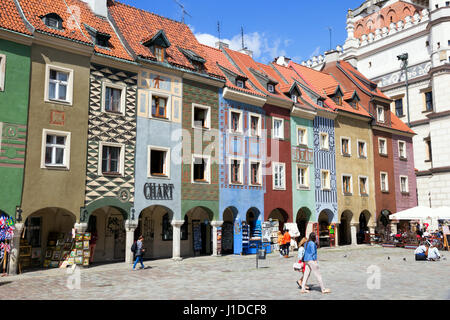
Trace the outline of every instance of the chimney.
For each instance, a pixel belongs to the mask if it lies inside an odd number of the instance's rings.
[[[332,50],[325,52],[325,63],[329,63],[338,61],[339,59],[339,51],[335,50]]]
[[[220,41],[219,41],[215,43],[215,47],[219,49],[225,48],[229,48],[229,45],[227,43]]]
[[[107,18],[108,14],[107,5],[107,0],[81,0],[84,2],[88,4],[91,10],[95,15]]]
[[[251,56],[249,57],[253,57],[253,51],[250,50],[246,48],[242,49],[238,52]]]
[[[288,66],[290,61],[291,61],[291,59],[283,56],[279,56],[281,57],[275,58],[275,60],[274,60],[276,64],[287,67]]]

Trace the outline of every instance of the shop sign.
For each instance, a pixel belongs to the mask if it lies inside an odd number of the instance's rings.
[[[146,183],[144,186],[144,195],[147,200],[173,200],[173,195],[174,185],[172,184],[162,184],[150,183]]]

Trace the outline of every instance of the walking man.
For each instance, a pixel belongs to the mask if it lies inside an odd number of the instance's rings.
[[[289,258],[289,252],[291,240],[291,237],[289,233],[289,230],[285,230],[285,232],[283,238],[285,246],[285,250],[284,252],[285,256],[283,257],[288,258]]]
[[[143,236],[140,236],[138,240],[135,244],[135,247],[133,244],[135,254],[136,258],[135,262],[133,266],[133,270],[135,270],[137,264],[139,261],[141,265],[141,269],[145,269],[145,267],[143,263],[143,257],[145,252],[145,248],[143,248],[143,244],[144,238]]]

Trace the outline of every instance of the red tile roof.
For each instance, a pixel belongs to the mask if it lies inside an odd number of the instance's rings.
[[[205,58],[212,63],[215,63],[221,67],[244,78],[248,78],[244,74],[234,67],[232,64],[221,50],[205,45],[201,44],[206,55]],[[229,80],[225,73],[221,71],[223,75],[226,79],[226,86],[234,90],[249,94],[256,95],[256,96],[265,97],[265,95],[258,91],[253,89],[252,87],[247,84],[246,89],[238,87],[233,83]]]
[[[27,19],[34,27],[39,32],[50,34],[74,41],[80,42],[87,45],[94,45],[85,24],[94,29],[100,32],[112,36],[109,40],[110,47],[106,49],[95,45],[95,52],[110,56],[127,60],[133,60],[125,48],[121,43],[108,20],[97,16],[92,12],[88,4],[80,0],[18,0]],[[43,22],[42,17],[51,13],[55,13],[61,17],[63,21],[63,29],[60,30],[48,27]]]
[[[275,87],[275,93],[268,92],[267,88],[258,81],[255,76],[250,70],[254,70],[263,76],[268,78],[272,78],[266,71],[271,67],[255,62],[249,55],[226,48],[225,51],[231,58],[240,70],[245,73],[248,78],[255,87],[260,91],[267,96],[276,97],[286,101],[290,100],[283,93],[279,91],[278,86]]]
[[[31,35],[31,32],[27,28],[13,0],[0,0],[0,28],[6,29],[28,35]]]
[[[338,86],[340,86],[339,82],[331,75],[327,73],[319,71],[300,65],[291,61],[289,66],[293,68],[308,84],[310,86],[317,92],[322,92],[326,96],[325,103],[330,108],[335,111],[340,110],[360,115],[362,116],[371,117],[371,115],[363,108],[355,109],[343,99],[342,105],[337,105],[329,96],[334,94],[336,91]]]
[[[339,61],[336,63],[327,63],[323,70],[334,74],[338,73],[346,77],[351,80],[354,85],[354,90],[358,85],[362,92],[370,97],[376,96],[387,100],[391,100],[390,98],[383,94],[379,88],[375,87],[376,89],[370,88],[370,84],[377,85],[369,80],[349,63],[345,61]],[[389,126],[383,125],[378,123],[378,125],[394,129],[402,132],[406,132],[412,134],[416,133],[412,130],[396,116],[393,112],[389,111],[391,118],[391,125]]]
[[[413,17],[415,13],[420,13],[422,10],[422,8],[413,4],[404,2],[403,1],[399,1],[390,5],[355,22],[355,32],[354,34],[355,38],[361,38],[362,34],[374,33],[376,29],[381,29],[384,27],[389,27],[391,23],[391,18],[394,24],[401,20],[404,20],[407,15]]]
[[[150,37],[160,30],[164,30],[165,34],[172,45],[166,49],[167,60],[171,65],[194,71],[195,68],[188,59],[178,48],[187,49],[192,51],[199,56],[204,58],[205,53],[203,48],[187,25],[155,14],[150,12],[114,1],[110,1],[108,4],[109,11],[124,38],[136,55],[146,59],[156,61],[155,57],[152,53],[149,48],[143,45],[142,40],[152,38]],[[217,65],[207,60],[205,66],[206,72],[210,75],[223,79],[221,72]]]

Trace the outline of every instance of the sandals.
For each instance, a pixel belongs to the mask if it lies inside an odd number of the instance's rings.
[[[326,289],[322,291],[322,294],[327,294],[331,293],[331,290],[330,289]]]
[[[309,293],[310,293],[310,290],[302,290],[301,292],[302,294]]]
[[[298,284],[299,289],[302,289],[301,283],[300,285],[298,281],[296,281],[297,286]],[[311,289],[307,286],[305,286],[306,291],[307,290],[309,290]]]

